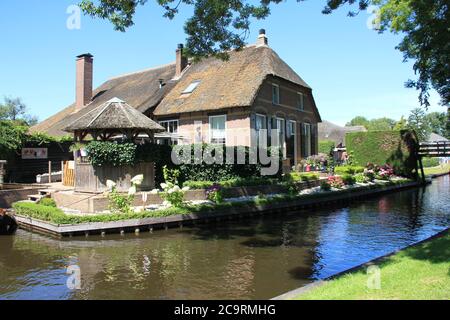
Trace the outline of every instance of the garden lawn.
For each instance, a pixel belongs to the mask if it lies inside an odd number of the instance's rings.
[[[424,168],[424,172],[426,176],[440,174],[449,173],[450,171],[450,163],[440,166],[427,168]]]
[[[355,300],[392,299],[407,300],[450,299],[450,231],[447,231],[444,235],[413,247],[408,248],[376,264],[381,268],[381,289],[368,289],[366,284],[368,279],[366,268],[341,276],[296,298],[300,300],[340,300],[344,299]]]

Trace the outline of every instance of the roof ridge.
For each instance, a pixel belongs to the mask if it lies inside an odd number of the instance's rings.
[[[154,67],[149,68],[137,71],[128,73],[121,75],[112,77],[107,80],[107,81],[114,80],[129,76],[134,75],[141,73],[145,73],[146,72],[161,69],[170,66],[175,65],[175,62],[170,62],[172,63],[169,63],[161,65]]]

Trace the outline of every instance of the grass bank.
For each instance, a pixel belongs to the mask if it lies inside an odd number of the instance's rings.
[[[367,289],[368,274],[365,268],[343,275],[320,286],[312,289],[306,293],[295,298],[301,300],[375,300],[390,299],[409,300],[450,299],[450,232],[448,231],[441,236],[402,251],[376,264],[381,269],[381,289]]]
[[[448,173],[450,172],[450,163],[442,165],[436,167],[424,168],[424,172],[426,176],[441,174]]]

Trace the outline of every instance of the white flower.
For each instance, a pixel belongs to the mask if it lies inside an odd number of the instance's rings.
[[[185,187],[181,189],[183,190],[181,191],[186,192],[190,190],[190,187]]]
[[[129,188],[128,196],[129,195],[135,195],[137,191],[136,188],[136,187],[134,184],[133,186]]]
[[[181,190],[179,186],[175,185],[172,190],[175,192],[177,192]]]
[[[136,185],[141,185],[144,179],[144,175],[143,174],[135,176],[131,179],[131,183],[135,184]]]
[[[165,189],[169,186],[165,183],[161,183],[160,185],[162,189]]]
[[[150,193],[150,194],[155,195],[156,195],[160,192],[159,191],[158,189],[153,189]]]
[[[106,184],[109,190],[110,189],[114,189],[112,188],[116,187],[117,184],[113,181],[111,180],[107,180]]]
[[[170,194],[174,193],[175,192],[174,188],[172,188],[168,190],[167,193]]]
[[[168,201],[164,201],[162,205],[165,206],[169,206],[170,204],[170,202]]]

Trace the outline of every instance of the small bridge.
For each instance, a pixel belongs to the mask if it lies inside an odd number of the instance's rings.
[[[420,145],[418,155],[421,157],[450,157],[450,141],[441,141],[437,142],[430,142],[420,143]]]
[[[418,153],[417,152],[422,178],[425,184],[425,176],[422,161],[422,157],[450,157],[450,141],[438,141],[436,142],[428,142],[420,143]]]

